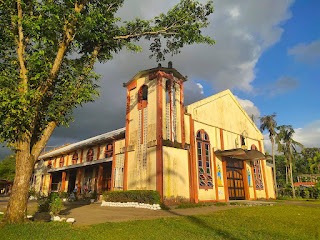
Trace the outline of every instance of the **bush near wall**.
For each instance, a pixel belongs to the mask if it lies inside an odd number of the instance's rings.
[[[152,204],[160,204],[161,198],[160,194],[156,191],[150,190],[131,190],[127,191],[108,191],[103,193],[103,199],[108,202],[134,202]]]

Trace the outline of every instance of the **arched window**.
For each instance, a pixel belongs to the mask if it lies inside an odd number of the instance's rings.
[[[78,155],[76,151],[73,155],[72,160],[72,164],[77,164],[78,159]]]
[[[64,157],[62,157],[60,158],[59,167],[63,167],[64,165]]]
[[[251,150],[257,150],[257,148],[253,143],[251,146]]]
[[[47,169],[51,169],[52,167],[52,160],[49,160],[48,162]]]
[[[263,190],[264,188],[262,179],[261,170],[260,161],[258,160],[253,162],[253,166],[255,181],[256,189],[259,190]]]
[[[139,89],[138,94],[138,109],[141,109],[146,107],[147,106],[148,98],[148,86],[144,85]]]
[[[87,153],[87,158],[86,156],[87,161],[92,161],[94,156],[94,152],[92,148],[90,148]]]
[[[166,83],[166,103],[169,103],[170,102],[171,92],[171,84],[170,80],[167,80]]]
[[[105,157],[108,158],[113,156],[113,144],[111,143],[109,144],[107,144],[105,148]]]
[[[196,135],[197,147],[197,158],[198,162],[199,178],[199,187],[202,188],[208,189],[209,188],[213,188],[213,182],[211,165],[210,150],[210,143],[208,134],[203,130],[199,130]]]

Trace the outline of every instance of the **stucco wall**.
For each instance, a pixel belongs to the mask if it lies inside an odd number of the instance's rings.
[[[189,181],[188,160],[188,151],[186,150],[169,147],[163,147],[163,188],[164,198],[175,198],[189,199]]]

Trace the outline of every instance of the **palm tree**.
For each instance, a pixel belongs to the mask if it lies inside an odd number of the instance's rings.
[[[291,186],[293,194],[293,198],[295,198],[295,192],[293,182],[292,163],[292,148],[295,152],[296,150],[295,146],[301,146],[299,147],[304,148],[302,144],[294,140],[293,139],[294,130],[291,125],[283,125],[276,128],[280,131],[279,132],[277,136],[278,146],[278,150],[286,153],[285,155],[289,161],[289,172],[291,184]]]
[[[272,145],[272,149],[273,167],[274,181],[274,185],[276,196],[278,196],[277,182],[276,177],[276,173],[275,154],[275,138],[277,134],[276,131],[277,123],[274,118],[276,117],[276,113],[271,114],[273,115],[266,115],[260,118],[260,129],[263,133],[264,130],[268,130],[269,134],[269,137]]]

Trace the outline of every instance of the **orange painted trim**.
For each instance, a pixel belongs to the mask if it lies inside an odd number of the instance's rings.
[[[101,149],[100,148],[100,144],[97,149],[97,160],[101,159],[100,158],[100,153]]]
[[[173,143],[174,142],[172,124],[173,124],[172,119],[173,121],[172,116],[173,118],[172,113],[172,92],[173,88],[172,86],[173,82],[170,82],[169,97],[169,107],[170,121],[170,125],[169,123],[170,129],[170,139]]]
[[[111,180],[111,191],[115,190],[114,189],[114,178],[115,164],[116,160],[115,149],[115,141],[113,141],[113,156],[112,165]]]
[[[264,164],[264,161],[262,160],[260,160],[260,165],[262,166],[263,176],[264,183],[265,189],[266,199],[269,199],[268,189],[266,177],[266,172]]]
[[[191,156],[191,151],[188,151],[188,166],[189,182],[189,196],[190,202],[194,202],[193,194],[192,181],[192,176],[191,163],[191,159],[190,154]]]
[[[229,200],[228,185],[227,179],[226,164],[226,159],[225,161],[224,157],[222,157],[222,165],[223,171],[224,185],[225,197],[225,201],[228,201]]]
[[[81,149],[80,159],[80,163],[82,163],[83,159],[83,149]]]
[[[51,191],[52,179],[52,174],[50,174],[49,186],[48,193],[52,192]]]
[[[190,140],[191,160],[192,178],[193,197],[196,204],[197,203],[199,202],[198,195],[198,188],[197,181],[198,177],[196,160],[196,156],[195,141],[194,122],[194,121],[191,116],[190,114]]]
[[[153,72],[149,74],[149,81],[153,79],[154,79],[160,75],[160,76],[165,78],[169,80],[174,80],[174,79],[173,75],[165,73],[166,72],[160,71],[156,71],[158,72]]]
[[[57,158],[55,158],[54,163],[54,168],[57,168]]]
[[[64,170],[62,173],[62,179],[61,188],[61,192],[64,192],[65,187],[66,173]]]
[[[159,193],[161,197],[161,201],[163,201],[163,148],[162,144],[163,138],[163,122],[162,124],[163,116],[162,105],[163,103],[162,94],[163,96],[162,78],[161,74],[158,74],[157,77],[157,135],[156,156],[156,189]]]
[[[137,86],[137,80],[135,80],[127,86],[127,90],[130,91],[136,88]]]
[[[251,167],[251,175],[253,184],[254,192],[254,200],[258,199],[257,198],[256,193],[256,185],[254,173],[253,165],[254,164],[250,163]]]
[[[258,141],[259,147],[259,151],[262,152],[262,148],[261,141]]]
[[[99,164],[98,179],[98,188],[97,186],[98,191],[96,192],[101,193],[102,191],[102,186],[103,172],[103,168],[102,164]]]
[[[245,199],[248,200],[250,199],[249,185],[248,180],[247,170],[246,161],[244,161],[243,176],[245,195]]]
[[[183,84],[182,80],[178,81],[180,82],[180,116],[181,120],[180,118],[181,126],[181,136],[182,148],[186,147],[185,146],[185,134],[184,117],[184,93]]]
[[[224,150],[224,140],[223,133],[223,129],[220,129],[220,136],[221,146],[221,150]]]
[[[213,163],[214,167],[213,165],[214,172],[215,188],[216,200],[219,200],[218,189],[218,183],[217,174],[217,170],[216,157],[214,153],[214,148],[212,148]]]
[[[44,174],[43,183],[43,187],[42,190],[44,194],[45,191],[45,184],[46,174]],[[51,186],[49,184],[49,190]],[[51,174],[50,175],[51,177]]]
[[[77,190],[77,194],[79,194],[81,189],[81,185],[82,175],[82,168],[79,168],[78,171],[77,176],[78,174],[78,179]]]
[[[275,190],[274,177],[273,179],[274,174],[273,173],[274,169],[272,167],[271,170],[272,178],[271,176],[272,181],[273,191],[275,195],[274,194],[274,198],[271,199],[276,199],[276,194]]]
[[[66,165],[67,167],[69,164],[69,154],[67,154]]]
[[[127,174],[128,172],[128,155],[129,137],[129,132],[130,114],[130,91],[136,88],[137,84],[137,82],[136,80],[133,82],[128,86],[127,87],[127,104],[126,109],[126,123],[125,142],[125,155],[124,166],[123,185],[123,190],[127,190],[128,186],[128,182],[127,184],[128,178]]]
[[[264,183],[265,189],[266,199],[269,199],[268,189],[266,177],[266,172],[264,164],[264,161],[262,160],[260,160],[260,165],[262,166],[263,176]],[[262,152],[262,146],[261,141],[258,141],[259,145],[259,151]]]

